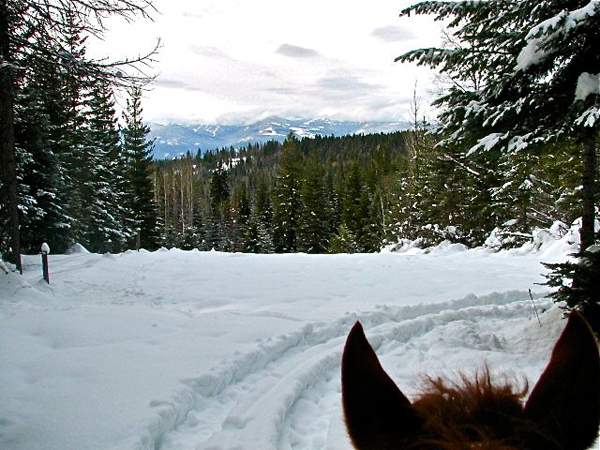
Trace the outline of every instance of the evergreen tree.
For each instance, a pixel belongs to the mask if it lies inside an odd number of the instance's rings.
[[[262,177],[258,185],[256,197],[255,208],[256,214],[262,224],[264,225],[265,229],[270,230],[272,226],[273,211],[273,207],[271,201],[268,184],[266,180]]]
[[[76,178],[84,173],[83,158],[80,153],[85,139],[83,105],[83,92],[87,84],[86,78],[71,70],[63,69],[58,57],[48,56],[48,60],[31,59],[31,66],[25,76],[15,104],[16,111],[22,110],[28,115],[18,115],[23,119],[17,120],[16,128],[21,157],[26,162],[24,155],[30,153],[32,165],[21,167],[20,173],[23,180],[29,180],[31,190],[42,195],[34,201],[40,208],[42,222],[38,222],[25,208],[23,219],[24,247],[38,250],[40,239],[44,239],[56,253],[64,251],[78,239],[82,237],[75,234],[81,210],[77,206],[83,204],[81,197],[81,187]],[[63,37],[72,52],[80,56],[85,53],[81,39],[73,32]],[[69,58],[66,52],[61,58]]]
[[[228,178],[228,172],[220,162],[218,166],[213,172],[211,179],[210,188],[211,214],[208,224],[207,237],[210,249],[214,249],[220,251],[233,251],[233,240],[231,226],[234,224],[231,218],[230,201],[230,190]]]
[[[329,219],[328,225],[329,231],[329,236],[335,235],[342,221],[342,211],[339,190],[335,185],[334,176],[332,172],[329,172],[325,181],[325,189],[327,212]]]
[[[220,164],[213,172],[210,185],[210,191],[211,205],[214,210],[219,209],[230,197],[230,191],[228,177],[228,171]]]
[[[265,226],[264,222],[260,221],[260,215],[255,212],[249,218],[244,244],[244,251],[251,253],[271,253],[274,251],[272,238],[269,231]]]
[[[351,234],[358,240],[362,234],[365,220],[365,213],[364,208],[366,201],[362,197],[365,187],[362,178],[361,168],[357,163],[353,164],[345,181],[344,186],[342,205],[342,221]],[[359,247],[358,242],[354,244]]]
[[[246,240],[250,219],[252,212],[246,186],[244,183],[242,186],[234,196],[234,207],[232,210],[233,221],[231,229],[232,231],[233,251],[240,252],[245,252]]]
[[[339,227],[336,234],[332,236],[330,242],[330,246],[329,253],[345,253],[350,254],[355,253],[359,251],[356,241],[356,237],[352,234],[345,224],[341,223]]]
[[[299,218],[298,229],[298,250],[308,253],[326,253],[329,246],[330,229],[329,228],[329,217],[327,209],[327,200],[325,190],[325,174],[316,152],[313,152],[307,160],[305,166],[303,181],[300,190],[300,196],[302,204],[301,214]]]
[[[583,157],[577,144],[568,140],[555,144],[556,148],[551,150],[546,153],[541,155],[540,168],[543,174],[543,179],[547,180],[551,187],[551,193],[553,204],[550,214],[553,220],[559,220],[566,224],[571,224],[581,215],[582,192],[581,188],[582,171],[583,167],[582,158]],[[571,171],[565,171],[564,167],[572,167]],[[597,184],[597,188],[600,189],[600,185]]]
[[[368,202],[367,211],[367,220],[363,228],[362,247],[365,252],[379,252],[381,249],[383,244],[385,233],[384,225],[385,219],[385,212],[383,209],[383,200],[381,192],[378,189],[373,192],[368,190],[363,193],[364,201]]]
[[[118,252],[124,248],[125,243],[132,239],[132,230],[128,229],[127,218],[131,214],[126,203],[126,163],[121,146],[120,133],[117,122],[112,91],[106,82],[99,82],[94,85],[90,93],[88,121],[88,142],[86,150],[90,155],[90,160],[92,164],[88,169],[93,180],[93,188],[86,205],[90,212],[91,223],[87,240],[92,250]]]
[[[552,144],[571,139],[578,141],[582,152],[582,216],[580,255],[595,243],[595,222],[598,137],[600,126],[598,75],[600,53],[596,44],[600,39],[600,2],[584,0],[546,1],[525,0],[518,2],[453,2],[431,1],[417,4],[405,10],[403,14],[435,14],[437,19],[451,19],[448,23],[460,45],[460,49],[420,49],[402,55],[398,60],[416,62],[438,68],[452,77],[455,86],[435,102],[444,108],[441,117],[441,130],[447,137],[446,141],[470,147],[469,153],[499,151],[509,154],[535,150],[542,145],[551,145],[551,149],[560,149]],[[465,88],[464,83],[474,72],[480,82]],[[585,281],[577,279],[578,270],[572,285],[577,290]],[[600,330],[600,324],[595,322],[594,327]]]
[[[531,231],[538,227],[550,227],[552,223],[551,214],[552,205],[551,186],[541,178],[540,163],[540,156],[529,151],[510,154],[503,154],[498,167],[500,169],[503,182],[499,187],[492,189],[492,199],[501,217],[503,239],[503,247],[508,247],[521,245],[532,238]]]
[[[44,72],[39,61],[33,62],[23,80],[15,99],[15,140],[20,178],[19,192],[21,216],[20,221],[20,235],[22,248],[25,252],[36,253],[43,242],[47,242],[54,249],[59,250],[59,244],[63,239],[60,225],[66,222],[61,204],[57,194],[60,181],[60,169],[55,147],[52,146],[49,138],[52,126],[48,109],[48,96],[52,95],[45,82],[51,76]]]
[[[156,249],[158,244],[157,227],[157,210],[154,198],[152,181],[150,177],[152,168],[152,143],[146,139],[150,130],[148,126],[143,123],[141,102],[142,92],[141,88],[135,87],[129,90],[129,96],[124,114],[125,127],[123,131],[123,147],[127,163],[128,189],[128,203],[131,209],[131,214],[129,222],[136,235],[135,248]]]
[[[70,61],[84,60],[86,51],[85,42],[86,38],[81,35],[81,26],[74,11],[68,9],[66,17],[66,26],[63,34],[61,46],[63,50],[60,55],[62,70],[59,76],[61,80],[61,94],[66,103],[64,112],[66,121],[62,124],[59,139],[60,152],[59,157],[65,176],[60,185],[59,195],[70,218],[69,237],[68,245],[79,243],[89,247],[88,238],[93,227],[92,212],[90,206],[95,193],[94,176],[92,172],[96,167],[98,163],[96,156],[90,152],[88,147],[86,127],[87,123],[86,92],[90,85],[90,80],[88,74],[82,71],[75,65],[70,64]]]
[[[567,310],[574,309],[581,311],[586,318],[597,335],[600,335],[600,304],[598,300],[600,293],[600,252],[600,246],[596,245],[587,249],[582,255],[578,255],[577,261],[558,264],[543,264],[552,271],[547,275],[546,285],[556,289],[551,295],[555,301],[565,305]]]
[[[274,250],[272,234],[272,218],[273,214],[267,182],[263,177],[258,184],[256,199],[252,213],[249,219],[248,227],[245,242],[245,251],[253,253],[272,253]]]
[[[498,206],[492,197],[492,192],[499,184],[495,169],[499,164],[490,165],[493,155],[478,155],[467,158],[464,149],[454,146],[437,147],[434,155],[429,164],[428,171],[432,171],[428,176],[430,188],[422,206],[427,211],[426,220],[438,229],[429,230],[431,239],[436,243],[444,239],[474,247],[481,245],[501,220],[498,214]]]
[[[301,211],[300,189],[302,170],[302,155],[297,138],[291,133],[285,141],[281,154],[275,183],[274,194],[273,239],[276,252],[292,253],[297,251],[297,240],[298,224]]]

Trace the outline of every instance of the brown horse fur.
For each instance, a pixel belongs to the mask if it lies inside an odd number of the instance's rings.
[[[347,340],[342,360],[342,391],[344,411],[349,435],[356,449],[361,450],[548,450],[583,450],[589,447],[597,437],[600,424],[600,359],[596,342],[588,325],[578,313],[572,313],[562,334],[556,344],[550,361],[525,403],[526,385],[516,391],[506,379],[504,383],[495,382],[488,368],[472,379],[462,375],[460,383],[450,384],[440,379],[429,379],[422,395],[413,404],[409,401],[382,368],[359,323],[354,326]]]

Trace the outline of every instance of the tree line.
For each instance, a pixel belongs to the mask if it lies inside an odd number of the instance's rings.
[[[396,133],[337,137],[297,138],[291,133],[283,144],[275,141],[243,148],[184,155],[177,159],[155,162],[153,180],[158,210],[162,245],[191,249],[263,253],[284,252],[333,253],[373,252],[404,239],[418,240],[422,246],[434,245],[444,240],[473,247],[487,243],[499,249],[517,246],[531,239],[534,229],[549,227],[557,220],[569,225],[578,217],[580,197],[579,148],[575,143],[563,143],[559,152],[554,146],[544,146],[538,153],[510,155],[495,150],[468,156],[465,148],[438,145],[439,141],[425,123],[417,123],[415,129]],[[563,169],[566,164],[575,169],[566,177]]]

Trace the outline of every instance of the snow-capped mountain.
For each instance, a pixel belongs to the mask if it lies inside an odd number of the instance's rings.
[[[365,122],[337,121],[326,119],[295,120],[272,117],[247,125],[231,125],[199,124],[191,125],[150,123],[151,132],[148,137],[155,140],[154,145],[154,159],[173,158],[189,152],[195,155],[199,148],[203,152],[223,148],[233,147],[237,148],[256,143],[263,143],[273,139],[282,142],[292,132],[299,138],[313,138],[318,135],[327,136],[339,136],[356,134],[387,133],[405,129],[409,126],[407,122]]]

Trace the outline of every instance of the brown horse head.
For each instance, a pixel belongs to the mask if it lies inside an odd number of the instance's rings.
[[[578,313],[572,313],[562,334],[556,343],[549,363],[526,402],[522,401],[527,389],[515,392],[510,384],[496,385],[487,369],[473,380],[463,377],[462,383],[449,385],[440,380],[429,380],[430,385],[420,398],[411,403],[382,368],[359,323],[354,326],[347,340],[342,360],[342,387],[343,405],[348,432],[356,450],[401,450],[405,449],[434,450],[476,449],[481,450],[583,450],[589,447],[597,437],[600,423],[600,359],[595,339],[586,321]]]

